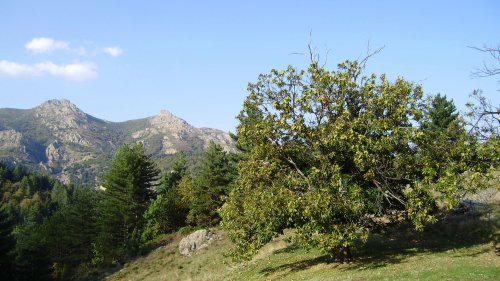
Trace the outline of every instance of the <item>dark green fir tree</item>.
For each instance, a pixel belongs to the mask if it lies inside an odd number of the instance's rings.
[[[104,177],[105,183],[101,202],[98,208],[99,216],[99,232],[95,250],[95,260],[106,263],[121,259],[127,256],[136,254],[141,245],[140,238],[145,222],[143,215],[154,195],[153,190],[158,180],[159,171],[150,157],[146,155],[142,143],[131,146],[125,145],[121,146],[114,158],[111,167]]]

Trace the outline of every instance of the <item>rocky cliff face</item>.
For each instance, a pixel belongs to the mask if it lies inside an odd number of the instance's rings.
[[[0,131],[0,147],[2,147],[5,149],[9,149],[22,148],[22,145],[23,135],[15,130],[9,129],[7,130]]]
[[[192,154],[200,152],[212,141],[222,145],[227,151],[234,151],[234,144],[228,133],[216,129],[196,128],[167,111],[163,110],[157,115],[152,117],[124,122],[110,122],[96,118],[85,113],[67,100],[50,100],[34,108],[25,110],[15,109],[0,109],[0,160],[23,164],[36,169],[44,170],[65,182],[77,182],[87,184],[97,184],[116,150],[122,143],[143,142],[147,152],[157,159],[183,151]]]

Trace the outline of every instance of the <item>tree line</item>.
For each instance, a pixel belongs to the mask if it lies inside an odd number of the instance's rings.
[[[117,151],[110,168],[104,176],[105,184],[99,189],[62,184],[56,180],[30,173],[20,166],[12,167],[0,163],[0,185],[1,197],[0,220],[0,272],[2,280],[65,280],[78,279],[91,273],[139,254],[147,243],[166,233],[170,233],[182,227],[204,227],[216,225],[220,219],[217,210],[222,204],[222,197],[228,195],[228,190],[236,174],[236,155],[224,151],[220,145],[211,143],[199,159],[199,163],[190,170],[187,154],[179,153],[172,161],[171,169],[162,176],[154,161],[145,152],[142,144],[124,145]]]

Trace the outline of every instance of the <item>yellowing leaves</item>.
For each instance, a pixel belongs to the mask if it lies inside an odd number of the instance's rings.
[[[435,193],[440,193],[444,202],[451,202],[453,195],[464,188],[461,183],[461,175],[490,166],[493,151],[498,151],[493,144],[476,145],[459,122],[442,131],[432,132],[423,128],[421,121],[429,118],[421,86],[400,78],[391,83],[384,75],[363,76],[363,67],[356,61],[344,61],[335,70],[329,71],[312,62],[306,71],[298,71],[292,67],[260,76],[257,82],[249,84],[249,96],[239,117],[238,142],[248,148],[245,158],[240,165],[239,186],[231,195],[221,211],[223,222],[238,246],[236,251],[244,256],[260,247],[286,227],[296,227],[298,242],[310,246],[318,246],[329,252],[332,248],[351,245],[356,240],[365,238],[371,226],[365,222],[368,217],[382,216],[392,220],[409,219],[418,230],[435,221],[436,203]],[[487,165],[479,164],[486,159]]]

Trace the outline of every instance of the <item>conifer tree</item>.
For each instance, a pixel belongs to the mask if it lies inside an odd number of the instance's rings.
[[[92,258],[92,244],[95,240],[97,234],[97,230],[96,226],[97,220],[96,208],[98,203],[97,191],[87,188],[76,188],[67,205],[63,206],[44,222],[44,231],[51,259],[53,263],[53,276],[61,279],[66,280],[73,276],[76,268],[90,262]]]
[[[140,246],[140,238],[144,225],[144,220],[143,215],[153,197],[153,189],[158,179],[159,172],[151,158],[145,154],[144,147],[140,144],[136,144],[131,147],[124,145],[119,149],[114,158],[110,169],[104,177],[105,182],[103,196],[101,203],[99,207],[100,222],[98,239],[96,245],[96,256],[100,256],[104,262],[118,260],[128,255],[132,255],[136,253]]]
[[[168,233],[174,231],[184,225],[185,223],[188,210],[186,205],[182,204],[180,195],[178,191],[178,185],[182,178],[188,174],[187,169],[187,158],[185,153],[181,152],[175,156],[171,169],[166,174],[161,185],[157,188],[157,196],[145,213],[146,227],[142,235],[142,239],[145,241],[153,238],[162,233]]]
[[[37,220],[37,209],[31,209],[27,215],[24,222],[20,225],[16,226],[14,233],[16,240],[16,245],[14,251],[14,280],[22,281],[41,280],[51,280],[51,262],[45,237],[43,231],[42,225]]]
[[[193,193],[191,199],[190,210],[188,216],[188,222],[192,224],[203,226],[211,226],[217,224],[220,220],[218,209],[223,205],[223,197],[229,193],[230,184],[236,176],[236,167],[235,163],[228,153],[218,144],[211,142],[208,148],[203,154],[198,173],[196,176]]]
[[[456,112],[456,108],[452,100],[447,100],[446,95],[441,96],[441,93],[436,96],[430,98],[430,103],[426,112],[426,117],[422,123],[422,127],[425,129],[436,132],[441,132],[447,129],[450,124],[458,118],[458,113]]]
[[[158,187],[157,194],[166,194],[177,185],[184,176],[188,174],[187,159],[187,155],[183,152],[179,152],[181,153],[176,154],[175,158],[174,158],[172,166],[169,171],[165,174],[162,184]]]

